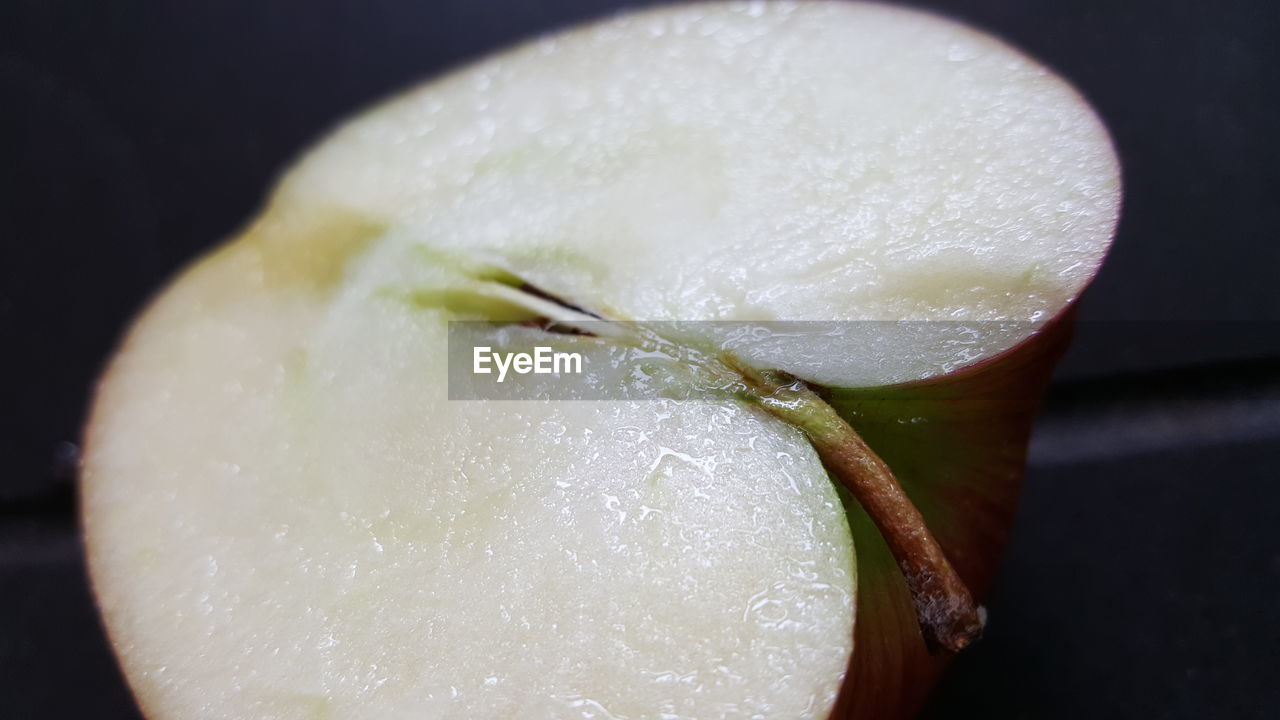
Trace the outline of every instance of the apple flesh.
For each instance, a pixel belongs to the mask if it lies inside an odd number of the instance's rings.
[[[942,662],[928,653],[899,565],[855,498],[840,497],[811,435],[757,403],[721,398],[632,402],[459,402],[447,400],[446,325],[452,319],[545,317],[546,301],[519,288],[534,287],[608,320],[832,320],[856,333],[800,332],[768,346],[736,346],[706,329],[672,342],[722,346],[747,368],[821,385],[821,399],[884,457],[964,581],[981,595],[1011,516],[1029,419],[1065,325],[1059,319],[1096,271],[1110,241],[1118,206],[1118,169],[1105,131],[1084,101],[1055,75],[990,37],[936,16],[875,5],[811,3],[681,6],[627,15],[530,43],[396,98],[340,128],[285,176],[261,216],[239,237],[187,270],[136,321],[101,382],[86,433],[82,507],[94,590],[130,684],[148,718],[642,718],[769,718],[894,717],[914,710]],[[904,331],[901,321],[964,321],[964,340]],[[601,341],[548,334],[548,345]]]

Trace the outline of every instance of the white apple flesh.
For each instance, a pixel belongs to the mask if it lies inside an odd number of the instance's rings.
[[[808,3],[687,6],[627,15],[528,44],[399,97],[337,130],[284,178],[261,217],[241,236],[181,275],[136,322],[101,383],[86,433],[82,507],[93,583],[113,642],[143,711],[151,718],[829,718],[853,650],[855,556],[846,515],[818,454],[799,430],[742,402],[459,402],[446,399],[446,323],[466,313],[404,301],[413,292],[462,289],[482,299],[502,293],[486,274],[509,274],[607,318],[657,320],[998,321],[962,347],[879,329],[848,343],[818,333],[748,356],[752,365],[843,387],[919,380],[980,363],[1020,343],[1070,304],[1095,272],[1114,231],[1119,173],[1106,132],[1083,100],[1055,75],[989,36],[932,15],[874,5]]]

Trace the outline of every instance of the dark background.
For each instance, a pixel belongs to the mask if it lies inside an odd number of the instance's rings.
[[[1080,87],[1112,129],[1124,166],[1126,208],[1114,252],[1082,305],[1083,324],[1037,429],[1024,499],[984,642],[958,659],[930,706],[929,718],[1256,718],[1280,716],[1280,241],[1280,6],[1268,0],[1166,1],[971,0],[923,3],[998,33],[1056,68]],[[0,718],[137,718],[102,635],[85,582],[75,522],[74,473],[79,426],[93,378],[128,318],[160,283],[191,257],[232,232],[253,213],[278,170],[336,120],[400,87],[530,35],[636,3],[577,0],[335,1],[116,2],[0,0],[0,509]]]

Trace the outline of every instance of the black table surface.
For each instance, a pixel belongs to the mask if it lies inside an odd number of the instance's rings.
[[[1069,0],[938,0],[919,3],[994,31],[1064,73],[1094,103],[1114,134],[1124,167],[1125,209],[1114,252],[1081,306],[1081,326],[1036,429],[1024,497],[983,642],[957,659],[926,712],[928,718],[1259,718],[1280,716],[1280,236],[1280,6],[1267,0],[1201,2]],[[163,280],[199,251],[229,235],[254,212],[279,169],[341,117],[403,86],[534,34],[640,3],[579,0],[381,0],[171,1],[5,0],[0,3],[0,436],[0,718],[138,718],[102,634],[87,586],[75,520],[75,445],[92,381],[128,318]]]

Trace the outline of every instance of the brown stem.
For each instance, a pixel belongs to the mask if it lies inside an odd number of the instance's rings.
[[[732,363],[752,387],[752,399],[770,413],[804,432],[831,473],[848,488],[875,523],[907,580],[924,639],[931,649],[942,648],[955,652],[961,650],[981,635],[984,615],[925,524],[923,517],[903,490],[888,466],[837,412],[802,382],[779,372],[759,371]]]
[[[611,339],[682,359],[707,371],[710,376],[727,381],[727,386],[746,389],[745,397],[806,434],[829,471],[848,488],[875,523],[903,573],[911,593],[924,639],[929,648],[959,651],[981,635],[983,625],[982,612],[927,527],[924,520],[888,467],[837,412],[802,381],[777,371],[760,371],[738,361],[731,353],[707,354],[673,343],[644,325],[632,325],[620,333],[608,333]],[[500,292],[510,301],[512,292],[531,313],[536,306],[539,321],[594,335],[605,325],[600,317],[524,282],[514,292],[506,285],[487,288],[496,297]]]

